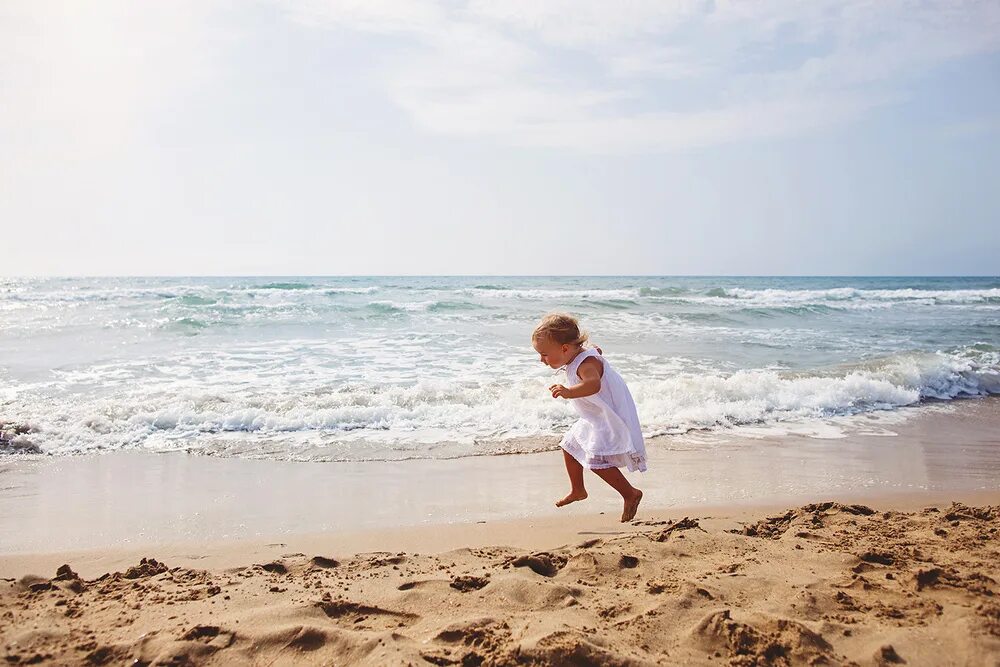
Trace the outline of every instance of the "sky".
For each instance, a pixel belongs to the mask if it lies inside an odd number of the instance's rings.
[[[109,0],[72,2],[4,0],[0,10],[0,276],[161,275],[999,275],[1000,265],[1000,2],[889,0],[618,0],[505,0],[501,2],[406,0]]]

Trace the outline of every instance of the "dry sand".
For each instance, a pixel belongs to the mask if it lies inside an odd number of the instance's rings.
[[[180,566],[166,546],[146,560],[134,559],[129,567],[97,573],[108,554],[81,555],[55,571],[53,555],[0,559],[6,580],[0,589],[0,641],[7,664],[221,665],[348,664],[812,665],[1000,665],[1000,540],[1000,493],[993,492],[987,503],[925,506],[910,499],[905,512],[889,499],[877,507],[827,502],[752,517],[743,509],[703,511],[686,517],[648,511],[630,526],[617,525],[612,515],[572,516],[554,534],[548,521],[453,526],[442,533],[433,527],[413,528],[396,542],[425,549],[358,553],[323,550],[323,542],[306,537],[264,547],[202,549],[208,569],[192,566],[201,555],[188,553]],[[501,544],[514,534],[520,546],[478,546],[442,551],[458,544]],[[46,565],[43,577],[25,574]]]

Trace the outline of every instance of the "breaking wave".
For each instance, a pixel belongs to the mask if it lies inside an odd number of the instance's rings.
[[[340,445],[342,458],[387,456],[417,458],[537,451],[540,441],[547,446],[576,417],[564,402],[551,401],[540,378],[522,377],[509,383],[424,380],[402,386],[350,381],[332,389],[316,385],[289,392],[287,387],[193,389],[184,377],[138,385],[123,377],[113,397],[92,398],[82,395],[70,403],[62,403],[60,420],[47,417],[55,407],[29,389],[15,393],[13,412],[25,415],[38,427],[32,441],[48,454],[73,454],[112,449],[182,449],[210,454],[233,453],[233,433],[253,437],[239,444],[240,456],[302,459],[319,441]],[[629,379],[646,435],[849,415],[914,405],[930,399],[947,400],[1000,393],[1000,348],[984,343],[947,352],[902,354],[822,371],[792,373],[763,369],[740,370],[732,373],[677,372],[660,379]],[[107,375],[102,383],[115,384],[114,375]],[[456,443],[452,448],[436,447],[443,442]]]

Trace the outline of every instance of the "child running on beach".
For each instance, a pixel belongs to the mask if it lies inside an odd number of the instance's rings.
[[[565,367],[568,385],[556,384],[549,387],[552,397],[569,399],[581,418],[570,429],[560,442],[571,486],[570,493],[555,504],[559,507],[587,498],[582,468],[589,468],[622,495],[625,504],[620,522],[632,521],[642,498],[642,492],[631,485],[619,469],[623,465],[630,471],[646,471],[646,455],[635,403],[623,379],[601,355],[600,348],[584,348],[588,336],[580,331],[577,319],[565,314],[551,314],[544,318],[531,335],[533,347],[539,353],[541,362],[555,369]]]

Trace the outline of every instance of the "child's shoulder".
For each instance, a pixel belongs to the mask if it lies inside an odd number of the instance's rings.
[[[604,366],[602,359],[599,355],[590,355],[583,360],[578,366],[577,373],[579,375],[581,370],[587,368],[592,368],[598,372],[600,376],[603,376]]]

